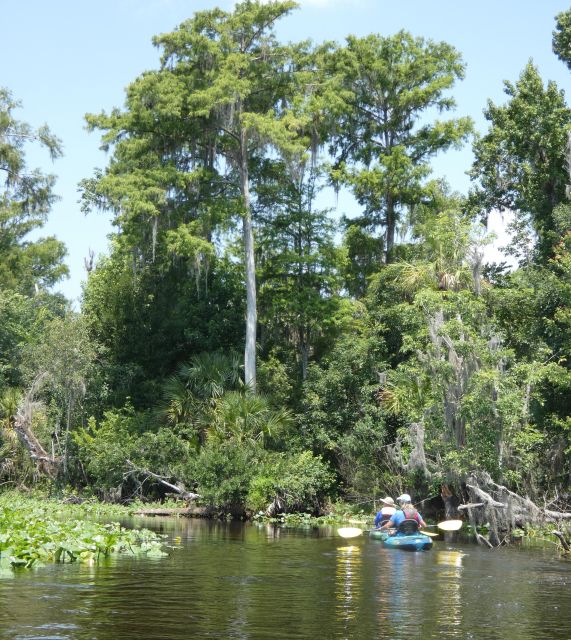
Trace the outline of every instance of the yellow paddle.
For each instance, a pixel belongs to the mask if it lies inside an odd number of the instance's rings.
[[[345,527],[337,529],[338,535],[344,538],[351,538],[356,537],[362,534],[363,530],[359,528],[355,527]]]
[[[461,528],[463,524],[463,520],[446,520],[435,525],[440,529],[444,531],[455,531]]]

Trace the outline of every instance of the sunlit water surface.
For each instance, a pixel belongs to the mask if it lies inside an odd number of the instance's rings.
[[[116,558],[95,566],[75,565],[50,566],[0,579],[0,638],[74,640],[188,639],[193,638],[286,639],[396,639],[569,640],[571,636],[571,563],[559,557],[553,547],[541,550],[503,549],[492,551],[450,540],[436,542],[432,551],[416,553],[382,548],[381,543],[363,536],[347,541],[335,536],[335,529],[303,530],[186,520],[147,519],[136,523],[168,533],[170,557],[156,559]]]

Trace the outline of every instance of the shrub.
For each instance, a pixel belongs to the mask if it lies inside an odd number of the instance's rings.
[[[215,509],[235,515],[243,515],[248,491],[250,483],[266,454],[261,447],[254,444],[243,443],[239,446],[231,440],[220,442],[211,442],[201,449],[200,454],[190,460],[185,469],[185,481],[190,485],[194,484],[204,503]]]
[[[270,511],[276,512],[284,512],[307,511],[314,513],[319,511],[322,502],[333,482],[334,476],[322,459],[313,455],[309,450],[292,454],[281,453],[268,455],[267,459],[251,482],[246,499],[246,508],[253,511],[266,510],[271,505]]]

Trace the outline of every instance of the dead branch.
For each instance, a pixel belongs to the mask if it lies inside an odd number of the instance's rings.
[[[493,549],[494,545],[486,538],[480,534],[476,531],[475,534],[476,539],[478,543],[491,549]]]
[[[562,512],[540,507],[527,497],[521,496],[504,486],[494,482],[487,473],[480,473],[469,478],[465,486],[468,491],[471,500],[465,504],[459,506],[459,510],[467,510],[470,517],[470,522],[476,531],[476,526],[486,524],[489,529],[489,540],[493,546],[497,546],[505,540],[513,529],[535,523],[551,522],[571,519],[571,512]]]
[[[479,502],[475,503],[470,503],[459,505],[457,508],[458,511],[486,506],[486,503],[482,502]]]
[[[168,488],[186,500],[195,500],[201,497],[199,494],[188,491],[181,483],[177,484],[174,484],[168,481],[166,477],[162,476],[151,471],[150,470],[138,467],[130,460],[126,460],[127,464],[131,468],[130,475],[142,475],[146,478],[151,478],[155,480],[160,484]]]
[[[41,404],[33,399],[47,374],[40,374],[34,381],[20,402],[13,423],[14,429],[20,441],[28,451],[31,459],[36,462],[37,471],[53,478],[57,475],[61,460],[54,456],[50,456],[43,447],[38,439],[33,432],[32,425],[34,411],[41,406]]]
[[[567,552],[571,551],[571,547],[568,541],[563,533],[559,531],[552,531],[551,533],[559,539],[564,550]]]
[[[483,501],[482,505],[495,507],[498,508],[505,508],[508,506],[505,504],[497,501],[491,496],[476,485],[470,484],[466,484],[466,487],[472,491],[477,496]]]

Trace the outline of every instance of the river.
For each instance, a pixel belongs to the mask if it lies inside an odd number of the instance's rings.
[[[437,541],[431,551],[417,553],[384,549],[380,542],[364,536],[347,541],[335,536],[335,529],[281,529],[272,526],[179,519],[146,519],[144,525],[168,534],[169,557],[156,559],[125,557],[113,558],[96,565],[54,565],[0,579],[0,638],[46,640],[115,640],[220,638],[225,639],[380,639],[569,640],[571,636],[571,562],[559,557],[554,547],[530,550],[509,547],[492,551],[452,539]]]

